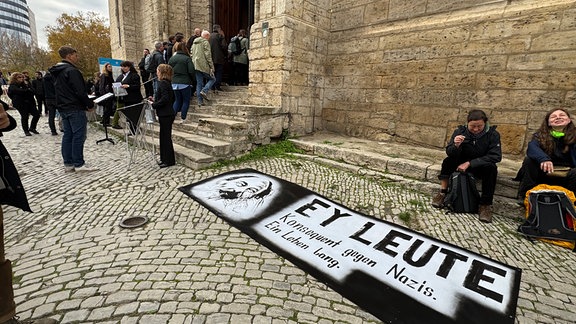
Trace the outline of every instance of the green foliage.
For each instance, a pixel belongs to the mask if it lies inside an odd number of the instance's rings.
[[[78,11],[75,15],[71,15],[64,13],[57,19],[55,25],[50,25],[46,27],[48,42],[51,51],[50,53],[52,61],[55,63],[61,60],[57,51],[61,46],[66,45],[73,47],[78,51],[80,60],[77,66],[86,78],[99,70],[98,65],[98,57],[111,57],[111,45],[109,28],[106,24],[106,19],[93,12],[82,13]]]
[[[235,158],[231,160],[226,160],[220,161],[212,165],[210,168],[220,168],[231,165],[237,165],[245,162],[267,158],[282,157],[288,156],[288,153],[302,153],[304,152],[296,147],[293,142],[284,140],[286,141],[280,141],[272,144],[260,146],[248,153],[244,155]]]
[[[28,71],[31,77],[34,77],[34,72],[44,70],[50,65],[50,59],[48,51],[36,47],[22,39],[12,36],[5,32],[1,32],[0,35],[0,41],[2,45],[0,48],[0,65],[4,74],[5,78],[8,78],[8,72],[19,72]]]
[[[411,220],[411,213],[407,211],[403,211],[405,212],[401,212],[398,216],[405,224],[409,224]]]

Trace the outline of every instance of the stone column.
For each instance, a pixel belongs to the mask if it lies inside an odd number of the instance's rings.
[[[257,20],[251,28],[250,41],[250,93],[254,104],[270,106],[280,106],[291,115],[290,134],[309,133],[322,126],[320,121],[324,83],[324,70],[329,33],[330,19],[329,13],[331,1],[325,0],[306,0],[302,1],[290,0],[260,0],[254,6],[259,10],[254,14]],[[266,24],[268,29],[267,33],[263,34]]]

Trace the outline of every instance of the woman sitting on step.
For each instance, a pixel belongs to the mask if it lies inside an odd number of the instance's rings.
[[[576,128],[568,111],[564,109],[553,109],[547,113],[540,127],[531,140],[528,145],[526,156],[515,180],[520,181],[518,196],[519,200],[524,201],[527,191],[539,184],[559,185],[575,193],[576,193]]]
[[[433,207],[440,208],[444,207],[444,199],[446,195],[448,187],[450,175],[456,171],[472,173],[476,178],[482,180],[482,184],[479,211],[479,220],[488,223],[492,221],[492,213],[491,208],[496,184],[497,174],[497,168],[496,164],[501,161],[502,157],[500,135],[496,130],[496,126],[489,126],[487,117],[484,111],[480,110],[471,110],[467,117],[467,126],[461,125],[454,131],[446,148],[447,157],[443,161],[440,173],[438,177],[441,183],[441,190],[433,199],[432,203]]]

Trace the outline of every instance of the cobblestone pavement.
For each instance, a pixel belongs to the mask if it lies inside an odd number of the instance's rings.
[[[41,120],[41,134],[26,138],[20,129],[5,134],[2,140],[11,153],[21,174],[34,214],[25,213],[10,207],[5,208],[7,257],[13,261],[17,312],[22,320],[47,316],[66,323],[378,323],[378,320],[312,277],[223,221],[180,192],[177,188],[231,169],[193,171],[181,166],[159,169],[149,154],[137,156],[138,160],[129,171],[125,143],[95,145],[95,141],[103,137],[103,132],[91,126],[85,148],[86,160],[101,169],[91,173],[64,173],[59,150],[60,137],[50,136],[44,116]],[[521,209],[511,204],[499,208],[494,223],[486,225],[478,222],[474,215],[449,215],[429,207],[430,196],[417,190],[421,184],[381,174],[365,174],[352,167],[346,170],[300,157],[296,159],[275,158],[263,161],[254,161],[234,168],[250,167],[304,186],[357,211],[410,227],[421,232],[523,269],[516,323],[574,323],[576,319],[576,253],[549,244],[529,242],[514,233],[521,219]],[[124,229],[117,225],[125,216],[146,215],[150,222],[142,228]]]

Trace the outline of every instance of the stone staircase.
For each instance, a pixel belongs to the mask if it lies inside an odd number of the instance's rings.
[[[198,107],[196,97],[192,98],[186,124],[181,124],[181,119],[178,115],[173,125],[172,136],[177,162],[193,169],[201,169],[221,160],[230,159],[248,152],[256,146],[269,143],[275,138],[279,138],[288,126],[288,114],[278,107],[248,105],[248,87],[232,86],[223,86],[224,91],[209,94],[210,101],[205,101],[206,106]],[[154,122],[152,129],[152,136],[147,136],[147,140],[158,146],[159,124]],[[123,131],[109,128],[110,133],[123,136]]]

